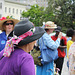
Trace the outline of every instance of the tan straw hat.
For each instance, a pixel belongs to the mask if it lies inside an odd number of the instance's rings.
[[[53,23],[55,22],[50,21],[47,21],[45,24],[45,27],[43,28],[48,29],[52,29],[53,27],[53,29],[57,28],[57,25]]]
[[[8,16],[6,17],[4,17],[0,18],[0,30],[2,30],[2,26],[5,21],[9,21],[9,20],[13,21],[14,25],[18,23],[20,21],[17,19],[15,19],[10,16],[11,17]]]

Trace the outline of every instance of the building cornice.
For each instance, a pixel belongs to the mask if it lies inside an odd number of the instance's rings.
[[[28,4],[15,1],[4,0],[5,2],[17,4],[26,6],[30,4]]]

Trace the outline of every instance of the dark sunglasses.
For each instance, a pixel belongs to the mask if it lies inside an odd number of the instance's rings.
[[[6,23],[6,25],[13,25],[13,23]]]

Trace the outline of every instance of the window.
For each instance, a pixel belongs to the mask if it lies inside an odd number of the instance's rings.
[[[22,12],[22,10],[20,10],[20,15]]]
[[[9,13],[11,13],[11,8],[9,8]]]
[[[16,9],[16,14],[18,14],[18,9]]]
[[[7,7],[5,7],[5,12],[7,12]]]
[[[12,13],[14,14],[14,7]]]
[[[2,16],[2,14],[0,14],[0,19]]]
[[[0,3],[0,7],[2,10],[2,3]]]

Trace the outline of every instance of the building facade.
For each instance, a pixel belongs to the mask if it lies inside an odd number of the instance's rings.
[[[48,7],[48,0],[36,0],[36,4],[37,4],[42,7],[43,5],[44,8]]]
[[[38,4],[40,6],[42,6],[46,8],[48,5],[48,1],[46,0],[0,0],[0,18],[4,16],[4,17],[8,16],[12,16],[16,19],[19,19],[20,21],[21,17],[21,12],[24,11],[28,11],[26,10],[30,9],[31,5]]]
[[[22,2],[26,2],[26,3],[31,5],[36,4],[37,4],[41,7],[42,6],[46,8],[48,5],[48,0],[14,0],[12,1]]]
[[[19,19],[20,20],[22,10],[23,11],[27,11],[26,6],[28,6],[24,3],[21,3],[12,1],[4,0],[0,0],[0,18],[4,16],[4,17],[8,16],[12,16],[16,19]]]

